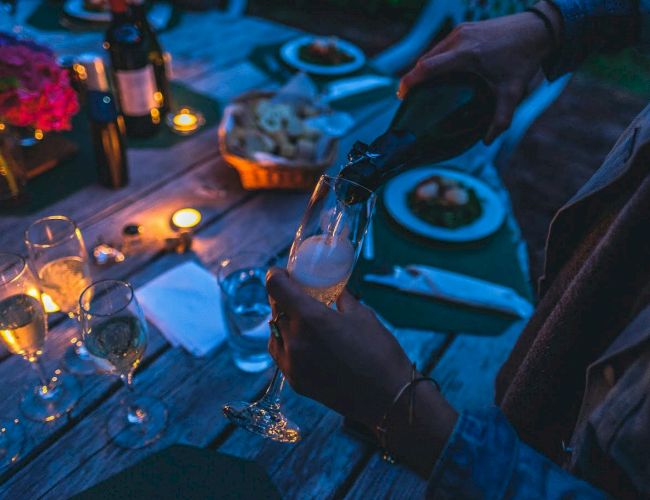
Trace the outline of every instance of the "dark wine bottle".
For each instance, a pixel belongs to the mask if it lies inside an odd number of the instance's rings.
[[[373,191],[391,177],[409,168],[425,163],[433,163],[449,159],[467,150],[484,136],[494,115],[496,99],[488,84],[479,76],[467,73],[456,73],[422,83],[411,89],[397,111],[388,129],[368,145],[357,141],[348,155],[348,162],[342,169],[338,177],[345,178]],[[350,189],[345,195],[348,204],[363,199],[368,195],[365,189]]]
[[[109,52],[113,76],[117,91],[117,95],[121,111],[124,117],[127,134],[133,137],[146,137],[154,135],[159,130],[161,119],[161,114],[155,98],[157,90],[154,67],[149,58],[145,34],[129,19],[126,0],[110,0],[112,15],[112,21],[107,31],[104,46]]]
[[[147,18],[146,11],[146,4],[145,0],[129,0],[131,7],[131,16],[134,23],[140,30],[143,34],[145,49],[147,52],[149,60],[153,66],[157,91],[155,95],[156,102],[161,113],[164,115],[170,110],[171,100],[171,94],[168,75],[164,57],[164,53],[155,32]]]
[[[83,54],[77,59],[76,66],[81,67],[83,88],[93,143],[99,183],[107,187],[114,188],[125,187],[128,183],[128,170],[124,119],[118,111],[117,104],[111,91],[103,59],[96,54]]]

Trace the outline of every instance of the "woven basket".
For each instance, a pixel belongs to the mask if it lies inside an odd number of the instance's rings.
[[[281,162],[267,162],[261,163],[230,150],[228,143],[228,133],[233,120],[233,105],[244,103],[264,97],[273,97],[273,92],[247,92],[234,100],[232,105],[227,106],[218,129],[220,153],[227,162],[238,171],[243,188],[247,190],[274,189],[311,190],[325,170],[332,164],[336,157],[338,141],[334,140],[330,144],[323,160],[317,163],[305,163],[299,160],[285,160]]]

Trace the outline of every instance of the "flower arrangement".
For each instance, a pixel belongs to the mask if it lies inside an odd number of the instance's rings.
[[[30,127],[44,131],[70,130],[72,116],[78,111],[79,107],[76,95],[70,84],[67,72],[57,64],[54,54],[50,50],[31,41],[19,40],[8,34],[0,33],[0,121],[19,127]]]

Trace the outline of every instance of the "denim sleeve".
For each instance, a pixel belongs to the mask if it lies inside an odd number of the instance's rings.
[[[605,494],[567,472],[519,440],[515,431],[498,408],[461,413],[451,436],[436,465],[428,484],[426,497],[438,499],[493,499],[510,498],[543,499],[596,499],[607,498]]]
[[[613,50],[629,46],[650,46],[650,0],[547,0],[562,14],[563,26],[560,47],[556,54],[545,63],[545,73],[550,80],[576,68],[588,54],[595,52]]]

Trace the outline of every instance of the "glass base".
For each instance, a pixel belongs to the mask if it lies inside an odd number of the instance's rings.
[[[23,447],[24,441],[24,433],[18,419],[12,421],[8,420],[0,420],[0,471],[3,471],[14,463],[19,457]]]
[[[72,346],[66,350],[63,359],[64,367],[70,372],[76,375],[88,375],[98,373],[98,369],[96,364],[83,346],[79,347]]]
[[[130,401],[128,406],[124,404],[111,416],[107,423],[107,429],[110,437],[117,446],[128,449],[136,449],[148,446],[160,437],[166,426],[168,413],[165,405],[159,400],[147,397],[136,397]],[[130,408],[137,408],[136,413],[131,413]]]
[[[224,415],[233,423],[242,428],[266,438],[279,442],[286,443],[293,443],[297,442],[301,439],[300,430],[298,426],[286,418],[281,411],[279,403],[268,403],[263,399],[255,403],[239,402],[232,402],[224,405],[223,410]]]
[[[60,417],[72,409],[78,400],[80,395],[80,386],[74,376],[62,373],[57,373],[52,379],[48,393],[42,394],[40,386],[35,387],[24,396],[21,402],[20,407],[24,415],[30,419],[41,422],[48,422]]]

